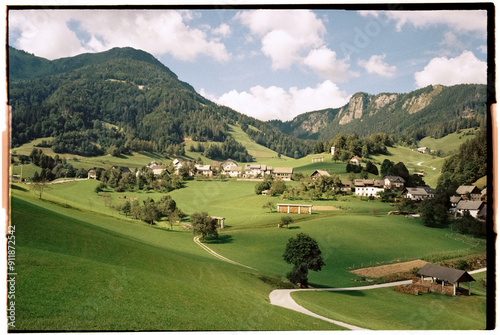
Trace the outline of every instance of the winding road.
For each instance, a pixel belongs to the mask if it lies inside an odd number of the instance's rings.
[[[406,284],[410,284],[413,280],[402,281],[358,287],[338,288],[320,288],[298,289],[280,289],[272,291],[269,296],[271,304],[289,309],[333,323],[351,330],[369,330],[352,325],[339,321],[330,319],[309,311],[295,302],[291,296],[291,293],[297,291],[346,291],[367,290],[387,287],[391,287]],[[471,271],[468,273],[472,274],[486,271],[486,267],[478,270]]]
[[[340,288],[319,288],[297,289],[281,289],[273,290],[269,295],[270,303],[273,305],[285,308],[326,321],[351,330],[370,330],[336,320],[330,319],[310,311],[295,302],[291,295],[292,292],[301,291],[301,292],[308,291],[351,291],[368,290],[407,284],[411,284],[412,280],[405,280],[396,282],[386,283],[367,286]],[[200,236],[197,236],[192,240],[207,252],[223,261],[250,269],[259,271],[258,270],[249,266],[231,260],[217,253],[199,241]],[[474,271],[469,271],[470,274],[473,274],[486,271],[486,268],[482,268]]]

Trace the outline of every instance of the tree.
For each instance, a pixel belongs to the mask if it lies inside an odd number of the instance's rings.
[[[269,202],[264,203],[262,207],[263,208],[267,208],[270,210],[270,214],[271,213],[275,206],[275,204],[271,201],[267,201]]]
[[[395,164],[391,161],[387,159],[384,159],[384,161],[382,163],[380,171],[381,175],[384,177],[388,175],[389,175],[390,170],[394,165]]]
[[[281,223],[282,225],[286,225],[288,229],[289,223],[290,225],[293,221],[293,219],[289,216],[282,216],[281,219]]]
[[[293,265],[292,271],[288,272],[286,275],[289,280],[293,283],[299,283],[300,287],[308,287],[308,270],[319,271],[325,264],[321,255],[321,251],[316,241],[305,233],[300,233],[294,238],[290,238],[286,246],[283,257],[286,262]]]
[[[41,199],[43,194],[44,190],[49,189],[50,189],[50,184],[45,180],[41,180],[43,181],[34,182],[30,184],[30,187],[33,191],[34,192],[39,195],[39,199]]]
[[[212,237],[218,239],[217,224],[216,220],[209,216],[205,211],[201,213],[193,213],[191,216],[191,222],[193,230],[193,234],[198,235],[196,234],[201,234],[202,239],[206,242],[207,237]]]

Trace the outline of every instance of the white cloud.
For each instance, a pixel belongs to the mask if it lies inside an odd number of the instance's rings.
[[[266,121],[271,119],[290,120],[302,113],[327,108],[334,108],[339,107],[347,103],[349,98],[346,92],[342,91],[332,82],[328,80],[313,88],[299,89],[295,87],[291,87],[288,91],[280,87],[273,86],[265,88],[261,86],[255,86],[250,88],[249,92],[239,92],[233,90],[224,94],[218,98],[208,94],[202,89],[200,93],[216,103],[230,107],[241,113]]]
[[[424,87],[433,84],[440,84],[448,86],[459,84],[471,83],[486,84],[487,74],[487,64],[475,57],[471,51],[464,51],[462,54],[454,58],[439,57],[431,60],[425,67],[423,71],[415,73],[415,78],[417,87]]]
[[[372,55],[368,61],[362,60],[358,60],[358,65],[362,66],[369,73],[373,74],[377,74],[384,77],[393,77],[396,71],[396,66],[389,66],[387,63],[383,62],[386,56],[385,54],[381,55]]]
[[[321,20],[311,11],[301,10],[286,11],[276,10],[259,10],[240,12],[234,17],[250,29],[250,33],[262,39],[262,52],[272,60],[272,67],[274,70],[287,68],[295,62],[301,61],[303,54],[308,52],[312,48],[320,47],[323,43],[322,36],[327,32]]]
[[[308,66],[320,77],[337,82],[344,82],[353,76],[357,76],[359,74],[349,71],[349,66],[348,59],[337,59],[337,56],[335,52],[325,47],[322,48],[311,50],[308,55],[304,60],[304,64]]]
[[[70,16],[65,12],[60,13],[60,19],[55,20],[52,11],[33,11],[29,10],[17,11],[9,11],[9,29],[14,30],[18,30],[21,34],[13,46],[19,49],[36,54],[38,56],[50,59],[53,59],[65,56],[72,56],[87,51],[82,47],[79,39],[67,26]]]
[[[10,11],[9,24],[11,29],[15,28],[21,31],[21,37],[16,41],[14,46],[50,59],[75,55],[82,52],[93,52],[114,47],[121,47],[130,46],[147,51],[155,55],[170,54],[176,58],[189,61],[200,55],[205,55],[222,62],[229,60],[230,56],[225,46],[216,39],[212,39],[202,30],[190,27],[186,22],[193,19],[193,14],[187,11],[93,10],[43,10],[26,11]],[[79,22],[82,30],[91,36],[90,43],[83,43],[75,33],[66,24],[72,20]],[[219,32],[224,32],[224,27],[219,27]]]
[[[231,29],[229,25],[224,23],[218,27],[212,30],[212,34],[217,35],[223,37],[228,37],[231,33]]]
[[[486,32],[487,16],[487,12],[484,10],[436,10],[434,11],[389,11],[385,12],[388,18],[396,21],[396,29],[401,32],[403,25],[410,24],[417,28],[424,28],[433,25],[443,24],[459,31],[479,31]]]

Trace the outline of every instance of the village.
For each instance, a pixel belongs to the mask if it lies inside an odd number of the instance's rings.
[[[209,164],[200,164],[191,161],[175,158],[170,165],[160,164],[154,161],[142,168],[135,171],[136,177],[149,171],[158,179],[163,174],[183,175],[188,177],[215,178],[234,178],[238,181],[258,181],[268,178],[275,180],[294,181],[294,167],[273,167],[261,164],[246,164],[240,167],[234,160],[228,159],[224,162],[213,161]],[[406,187],[404,179],[400,176],[387,175],[380,179],[367,179],[341,180],[340,184],[331,186],[333,191],[344,195],[353,195],[372,199],[379,198],[384,194],[390,196],[397,196],[408,199],[417,203],[435,196],[435,189],[427,186]],[[475,219],[485,220],[487,211],[486,202],[487,188],[481,189],[472,185],[461,185],[456,190],[455,195],[451,196],[449,212],[456,217],[461,217],[465,215],[470,215]],[[316,170],[308,176],[312,184],[319,178],[327,178],[331,177],[330,173],[324,170]],[[99,173],[105,170],[102,168],[93,168],[88,171],[88,179],[96,179]],[[130,168],[122,166],[112,166],[111,170],[120,171],[123,175],[134,173]],[[350,159],[349,164],[361,166],[362,158],[355,156]],[[261,192],[262,195],[268,195],[270,190],[266,189]],[[397,214],[399,211],[394,211],[389,214]],[[313,162],[320,160],[312,157]],[[305,212],[310,213],[310,209]]]

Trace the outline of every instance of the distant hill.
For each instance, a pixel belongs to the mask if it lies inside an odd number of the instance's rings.
[[[302,114],[288,122],[270,121],[269,123],[283,132],[302,138],[317,139],[327,141],[339,133],[354,134],[365,136],[379,132],[395,135],[407,135],[417,140],[427,136],[438,138],[442,137],[457,130],[478,126],[485,117],[486,109],[486,85],[467,84],[448,87],[440,85],[429,86],[412,92],[403,94],[393,93],[382,93],[375,95],[359,92],[353,95],[348,103],[341,108],[320,110]]]
[[[107,151],[118,154],[127,151],[182,152],[180,146],[186,136],[199,141],[209,141],[225,142],[223,154],[227,157],[248,159],[248,155],[230,139],[229,125],[240,125],[253,140],[281,154],[302,157],[310,151],[310,146],[307,142],[282,133],[266,123],[239,113],[227,107],[215,104],[201,96],[187,83],[180,81],[173,72],[147,52],[130,48],[115,48],[102,53],[86,54],[50,61],[9,47],[9,104],[13,107],[12,122],[12,145],[15,147],[40,137],[55,137],[53,142],[44,144],[53,148],[55,152],[66,152],[89,156],[102,154]]]

